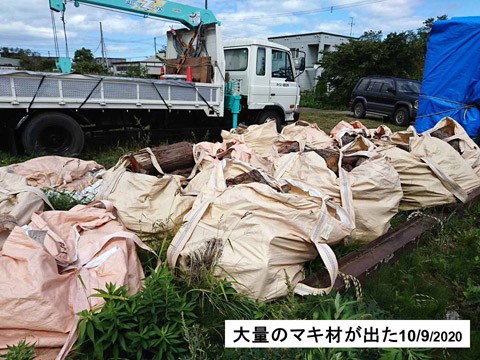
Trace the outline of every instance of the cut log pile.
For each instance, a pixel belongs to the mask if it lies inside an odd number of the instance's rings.
[[[448,124],[430,133],[431,136],[434,137],[438,138],[442,140],[446,140],[457,152],[461,154],[460,144],[460,140],[458,139],[448,139],[455,135],[455,128],[454,123],[448,123]]]

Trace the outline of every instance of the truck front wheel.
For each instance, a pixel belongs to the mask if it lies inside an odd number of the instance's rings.
[[[271,121],[276,123],[277,131],[280,132],[283,124],[283,120],[279,113],[275,111],[271,110],[266,110],[261,113],[258,119],[257,123],[259,124],[263,124]]]
[[[25,126],[22,133],[22,144],[27,154],[43,154],[66,155],[78,154],[82,151],[84,144],[84,134],[80,126],[75,119],[68,115],[60,112],[44,112],[33,117]]]

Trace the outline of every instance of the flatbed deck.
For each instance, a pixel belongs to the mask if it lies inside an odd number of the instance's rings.
[[[69,109],[73,110],[84,109],[94,109],[101,110],[108,109],[187,110],[203,110],[208,116],[223,116],[224,88],[218,84],[195,83],[178,80],[159,80],[75,74],[42,73],[38,72],[0,70],[0,109]]]

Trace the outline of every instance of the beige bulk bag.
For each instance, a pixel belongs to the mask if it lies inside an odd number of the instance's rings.
[[[41,188],[53,188],[59,190],[80,191],[97,181],[95,174],[100,170],[105,168],[94,161],[88,161],[72,158],[57,156],[45,156],[32,159],[21,163],[8,166],[9,171],[26,177],[28,185]]]
[[[436,175],[447,189],[462,202],[466,201],[468,193],[480,186],[480,179],[475,173],[471,166],[467,163],[457,151],[447,143],[437,138],[431,137],[426,133],[422,136],[418,136],[411,139],[410,146],[410,153],[425,162]]]
[[[194,145],[193,150],[194,159],[196,164],[195,171],[198,169],[201,170],[215,160],[230,159],[236,159],[244,162],[249,163],[258,168],[268,172],[271,172],[272,165],[270,160],[257,155],[255,151],[247,146],[247,144],[241,142],[237,139],[232,138],[228,141],[225,140],[223,143],[218,143],[202,142]]]
[[[171,267],[178,267],[185,271],[194,271],[195,263],[205,261],[208,256],[215,258],[214,272],[216,277],[230,279],[237,291],[248,296],[265,300],[273,299],[287,294],[289,285],[296,286],[296,292],[300,294],[318,294],[331,291],[331,286],[324,289],[313,289],[298,283],[304,278],[303,269],[304,263],[320,255],[329,273],[332,285],[337,275],[338,267],[335,255],[328,245],[339,241],[350,233],[351,225],[345,212],[327,198],[300,184],[291,183],[296,192],[282,193],[266,184],[256,183],[241,184],[227,188],[224,179],[223,188],[211,189],[202,202],[197,204],[185,218],[186,222],[172,241],[167,254],[168,261]],[[218,179],[213,179],[211,183],[222,184]],[[215,176],[222,176],[223,171],[219,170]]]
[[[450,144],[466,161],[474,170],[480,177],[480,150],[478,146],[468,135],[461,125],[459,124],[453,119],[449,117],[445,117],[432,128],[426,132],[432,137],[436,137]]]
[[[413,210],[456,202],[456,198],[442,183],[432,171],[427,164],[406,150],[393,145],[384,145],[377,148],[377,152],[384,155],[395,169],[399,175],[403,193],[403,197],[400,203],[400,210]]]
[[[253,149],[258,156],[267,156],[272,153],[273,145],[279,138],[279,134],[278,134],[275,121],[270,121],[260,125],[252,125],[245,129],[239,128],[228,131],[223,130],[221,133],[224,143],[234,141],[246,144],[249,148]]]
[[[183,191],[185,195],[197,196],[203,199],[209,196],[214,196],[211,190],[222,189],[223,191],[224,186],[237,185],[241,183],[255,182],[259,182],[267,184],[276,189],[282,192],[282,185],[278,183],[270,176],[266,173],[250,164],[236,159],[225,159],[221,161],[217,159],[211,162],[201,171],[193,177]]]
[[[52,208],[53,208],[45,194],[40,189],[27,185],[27,179],[20,175],[8,172],[8,168],[5,167],[0,169],[0,251],[2,248],[3,243],[8,236],[11,230],[16,226],[22,226],[28,223],[35,212],[43,211],[45,202]]]
[[[331,136],[335,139],[340,146],[344,146],[354,140],[358,134],[359,134],[370,139],[380,139],[389,138],[392,134],[391,129],[385,125],[381,125],[374,129],[369,129],[364,126],[360,121],[353,121],[349,123],[345,121],[340,121],[330,132]],[[347,136],[343,138],[346,134]]]
[[[400,175],[404,197],[400,205],[401,210],[413,210],[446,204],[454,203],[457,199],[464,202],[469,192],[480,185],[479,181],[473,170],[459,154],[447,143],[439,139],[430,137],[428,133],[422,136],[418,136],[414,128],[410,127],[405,131],[394,132],[389,140],[377,142],[377,151],[386,156]]]
[[[352,235],[353,240],[370,241],[387,232],[390,227],[390,219],[398,213],[399,204],[403,195],[399,176],[395,170],[384,157],[373,151],[374,147],[372,143],[360,136],[354,141],[340,150],[338,170],[338,175],[330,169],[324,159],[315,152],[293,153],[280,157],[275,164],[275,178],[292,178],[305,183],[318,191],[331,197],[345,208],[355,224],[355,230]],[[349,162],[353,158],[358,165],[348,172],[340,164]]]
[[[88,206],[78,205],[68,211],[51,211],[33,215],[32,220],[25,228],[15,227],[0,253],[0,334],[0,351],[5,350],[7,346],[16,344],[25,337],[28,342],[35,343],[36,348],[56,348],[57,359],[64,359],[76,339],[75,330],[78,312],[98,306],[104,301],[100,298],[90,296],[109,283],[114,283],[117,287],[125,285],[133,295],[141,288],[141,282],[144,275],[135,250],[135,243],[146,250],[151,251],[133,234],[128,232],[114,219],[113,208],[110,203],[105,202],[106,208],[97,208],[95,203]]]
[[[152,162],[162,176],[158,177],[151,175],[132,172],[128,170],[129,160],[125,158],[120,159],[116,166],[108,170],[103,176],[103,182],[96,196],[97,200],[108,200],[113,203],[118,213],[118,219],[129,230],[150,234],[166,230],[174,229],[182,221],[183,217],[191,208],[195,198],[181,195],[182,176],[164,174],[152,153]]]
[[[281,136],[282,140],[289,141],[298,141],[302,146],[306,146],[315,149],[329,148],[334,146],[334,140],[318,127],[317,123],[309,123],[305,121],[300,120],[292,124],[287,125],[282,129]]]

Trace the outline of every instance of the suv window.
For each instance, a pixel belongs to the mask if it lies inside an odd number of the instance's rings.
[[[383,82],[378,80],[372,80],[369,85],[367,89],[367,91],[378,92],[380,92],[383,84]]]
[[[399,93],[408,94],[419,94],[420,92],[420,82],[416,81],[404,80],[399,80],[397,81],[398,91]]]
[[[395,89],[394,82],[393,80],[384,80],[383,83],[382,92],[385,93],[392,94],[388,92],[387,93],[387,89],[392,88],[390,89]]]
[[[370,80],[365,78],[363,80],[362,78],[357,88],[357,90],[362,91],[366,90],[369,84]]]

